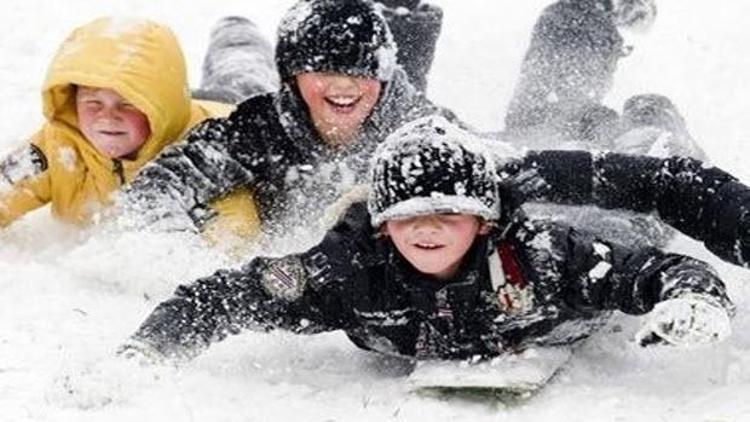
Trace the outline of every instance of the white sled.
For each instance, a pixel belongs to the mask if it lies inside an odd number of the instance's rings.
[[[468,398],[482,398],[491,397],[503,401],[529,398],[546,384],[550,379],[571,357],[571,349],[566,347],[528,349],[522,353],[502,355],[495,358],[474,363],[465,361],[420,361],[407,380],[411,392],[432,396]]]

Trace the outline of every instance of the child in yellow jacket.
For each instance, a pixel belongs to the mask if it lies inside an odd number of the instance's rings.
[[[100,18],[75,29],[62,44],[50,65],[42,88],[43,110],[46,122],[31,138],[29,143],[0,161],[0,227],[5,227],[28,212],[49,203],[54,218],[79,225],[88,225],[109,202],[111,194],[130,181],[145,164],[154,158],[166,146],[180,139],[188,129],[207,118],[226,116],[233,107],[227,104],[190,99],[184,55],[175,36],[167,27],[151,21],[138,19]],[[252,197],[245,192],[231,195],[215,201],[212,206],[219,216],[216,223],[235,234],[252,235],[258,228],[258,219]]]

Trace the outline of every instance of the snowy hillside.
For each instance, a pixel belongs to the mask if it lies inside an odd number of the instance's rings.
[[[233,261],[185,235],[99,236],[95,241],[51,221],[45,209],[0,232],[0,421],[388,421],[677,421],[750,421],[750,272],[721,263],[693,241],[678,239],[671,248],[711,261],[720,271],[738,308],[731,340],[710,350],[683,351],[664,348],[639,349],[631,340],[640,320],[620,315],[602,332],[583,345],[563,373],[537,397],[522,406],[509,409],[468,402],[447,402],[405,394],[402,367],[354,348],[341,332],[304,338],[281,333],[247,333],[218,344],[184,368],[143,369],[112,356],[115,349],[174,287]],[[750,14],[750,1],[657,0],[661,10],[651,32],[631,35],[635,51],[621,63],[608,104],[617,109],[633,93],[658,92],[670,96],[685,115],[690,130],[716,164],[749,183],[750,99],[747,89],[750,72],[750,31],[744,22]],[[5,3],[0,18],[5,33],[0,39],[0,78],[4,100],[0,104],[0,156],[22,143],[42,121],[39,89],[52,53],[72,27],[103,14],[149,17],[171,25],[182,42],[190,64],[191,80],[197,83],[209,27],[220,15],[241,14],[256,20],[269,36],[291,0],[237,0],[180,2],[161,0],[69,0],[63,1],[17,0]],[[444,27],[430,81],[430,96],[480,128],[498,130],[535,17],[550,0],[433,0],[445,8]]]

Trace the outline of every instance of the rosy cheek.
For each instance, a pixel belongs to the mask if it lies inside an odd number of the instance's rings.
[[[307,94],[311,96],[316,98],[321,97],[323,97],[325,92],[325,88],[324,84],[315,82],[317,83],[308,84],[306,90]]]
[[[97,112],[93,109],[88,107],[83,106],[85,107],[79,107],[77,111],[78,111],[79,118],[82,119],[92,120],[96,113]]]
[[[377,98],[378,94],[379,96],[381,86],[379,81],[367,81],[362,88],[363,92],[365,92],[369,97],[373,98]]]
[[[94,113],[79,112],[78,117],[78,124],[81,130],[88,131],[95,122],[96,121]]]
[[[147,117],[143,114],[137,111],[133,111],[125,114],[123,120],[127,122],[130,127],[140,132],[144,132],[149,130],[149,123]]]

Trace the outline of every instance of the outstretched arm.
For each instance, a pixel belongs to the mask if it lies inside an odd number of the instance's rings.
[[[211,119],[192,129],[186,140],[165,150],[157,159],[145,166],[117,201],[117,214],[121,225],[128,228],[154,227],[160,229],[194,230],[201,227],[213,215],[208,204],[238,187],[252,183],[256,169],[263,164],[262,152],[254,150],[244,137],[235,136],[230,119]]]
[[[363,210],[354,210],[317,245],[306,252],[278,258],[256,258],[239,270],[221,270],[210,276],[178,288],[173,297],[157,307],[121,351],[127,355],[129,350],[147,350],[158,358],[185,359],[193,357],[212,343],[246,328],[269,330],[278,328],[300,333],[311,333],[346,328],[353,319],[345,304],[351,294],[352,282],[364,268],[360,263],[369,243],[353,240],[370,238],[353,233],[369,221]]]
[[[7,226],[25,214],[48,203],[51,199],[49,172],[46,155],[34,142],[39,140],[39,134],[30,143],[0,160],[0,228]]]
[[[504,166],[500,174],[511,191],[520,175],[533,175],[525,180],[524,200],[545,201],[573,205],[593,205],[610,209],[620,208],[643,213],[655,213],[665,222],[689,236],[704,243],[707,248],[724,260],[748,267],[750,263],[750,188],[717,167],[704,167],[702,162],[686,157],[659,158],[611,153],[595,154],[582,151],[545,151],[530,153],[523,159]]]
[[[568,228],[565,256],[566,262],[564,279],[567,283],[563,288],[567,302],[577,309],[618,310],[632,314],[641,314],[651,311],[656,304],[663,301],[693,295],[708,297],[728,310],[732,308],[723,283],[712,268],[704,262],[687,256],[663,252],[655,248],[632,248],[595,238],[592,234]]]
[[[636,338],[643,345],[659,342],[681,345],[704,344],[723,339],[730,334],[729,316],[733,314],[734,307],[726,293],[726,288],[713,269],[707,263],[682,255],[665,253],[653,248],[633,249],[595,239],[589,234],[570,229],[567,244],[567,262],[562,290],[566,303],[579,310],[598,309],[615,309],[634,314],[650,313],[646,322]]]

